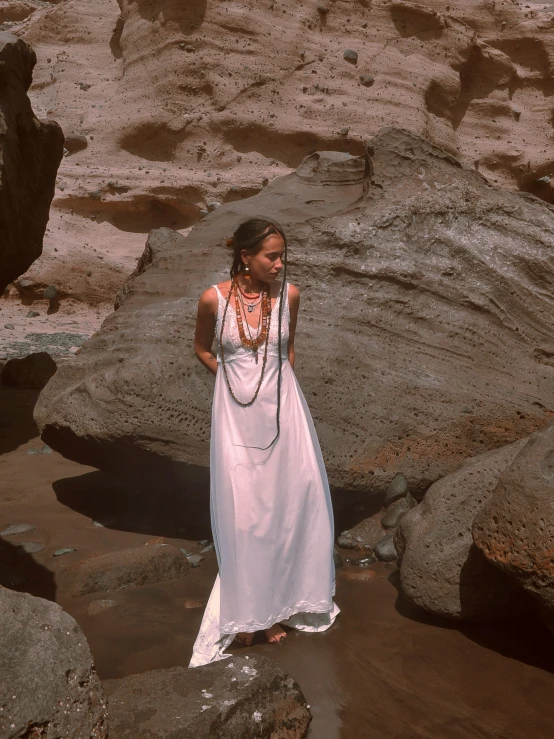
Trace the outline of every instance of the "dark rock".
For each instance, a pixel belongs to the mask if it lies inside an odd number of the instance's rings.
[[[64,145],[67,150],[69,154],[75,153],[83,150],[88,147],[88,141],[86,135],[76,134],[69,134],[65,136],[65,141]]]
[[[387,529],[396,528],[405,514],[417,505],[417,502],[408,494],[407,496],[396,501],[388,507],[381,521],[383,528]]]
[[[35,388],[39,389],[44,387],[57,370],[57,366],[55,361],[48,352],[37,352],[21,358],[15,358],[8,360],[4,366],[0,375],[3,384],[8,386],[28,389]]]
[[[403,518],[395,538],[400,558],[400,579],[402,592],[412,602],[428,611],[441,616],[458,619],[473,619],[500,615],[515,603],[515,589],[507,579],[486,561],[473,543],[471,531],[474,518],[491,497],[500,475],[526,444],[526,439],[467,460],[459,470],[434,483],[427,492],[422,503]]]
[[[57,297],[58,295],[58,291],[55,285],[49,285],[44,289],[43,293],[43,297],[49,300],[51,300]]]
[[[46,737],[70,739],[106,739],[108,735],[106,708],[101,684],[94,670],[92,658],[85,636],[75,621],[56,604],[30,595],[0,588],[0,622],[2,626],[2,648],[0,652],[0,673],[4,689],[0,690],[0,736],[5,739],[19,737]]]
[[[26,318],[32,318],[37,317],[41,314],[37,311],[31,310],[26,314]]]
[[[404,497],[408,494],[408,482],[404,474],[400,473],[397,473],[392,480],[387,489],[384,502],[384,506],[387,507],[396,501]]]
[[[360,81],[363,86],[369,87],[373,85],[375,80],[375,79],[372,75],[368,74],[362,74],[364,75],[360,75]]]
[[[343,54],[343,58],[350,63],[355,64],[357,64],[358,58],[358,53],[355,51],[350,49],[346,49]]]
[[[27,270],[32,263],[42,253],[43,239],[49,216],[49,208],[54,195],[56,175],[63,151],[63,135],[59,126],[51,121],[40,122],[34,115],[27,93],[32,81],[32,72],[36,62],[36,54],[22,39],[0,31],[0,66],[3,82],[0,86],[0,173],[0,293],[12,281]]]
[[[377,542],[381,540],[386,533],[381,524],[383,513],[382,512],[363,520],[348,531],[342,533],[337,542],[340,547],[348,549],[362,550],[367,549],[373,549]]]
[[[4,328],[8,330],[14,330],[14,324],[10,323],[6,323],[5,325],[4,323]]]
[[[465,458],[508,444],[544,426],[554,405],[554,369],[547,337],[554,336],[554,312],[545,309],[544,285],[554,281],[549,248],[553,215],[549,204],[490,186],[474,168],[463,168],[452,155],[407,131],[388,128],[373,138],[364,156],[319,151],[306,158],[294,173],[274,179],[254,197],[226,203],[194,226],[180,247],[169,241],[149,268],[134,278],[128,298],[76,355],[65,362],[41,393],[34,410],[45,443],[78,462],[173,490],[207,480],[213,378],[202,370],[190,348],[199,294],[228,270],[229,251],[221,247],[242,218],[263,212],[278,219],[294,238],[295,280],[305,297],[298,341],[303,350],[302,387],[315,417],[332,487],[382,496],[395,472],[402,470],[413,496],[419,499],[431,483],[458,468]],[[483,258],[483,243],[495,256],[494,262]],[[329,326],[320,324],[321,310],[329,311]],[[330,306],[321,302],[327,293],[336,296]],[[353,320],[352,306],[358,306],[360,320]],[[459,410],[468,404],[475,408],[471,415]],[[343,393],[356,398],[356,403],[345,403]],[[355,349],[345,356],[345,341]],[[322,275],[316,287],[312,275]]]
[[[394,542],[394,532],[390,532],[376,544],[374,550],[376,557],[383,562],[390,562],[397,559],[397,554]]]
[[[340,568],[344,566],[344,562],[342,557],[340,553],[335,549],[334,549],[333,553],[333,557],[335,568]]]
[[[272,660],[261,656],[234,656],[229,659],[193,669],[178,667],[145,672],[120,679],[104,681],[103,685],[107,695],[110,718],[110,734],[120,739],[228,739],[235,737],[242,739],[258,739],[263,736],[272,739],[300,739],[306,736],[311,718],[306,701],[297,683]]]
[[[510,576],[511,580],[533,596],[541,606],[540,611],[548,627],[552,629],[554,620],[554,424],[550,424],[544,431],[533,434],[502,473],[492,496],[476,517],[473,526],[473,539],[487,560],[498,571]]]
[[[179,549],[170,545],[139,546],[88,558],[75,564],[71,569],[70,578],[71,596],[76,597],[96,592],[108,592],[186,576],[190,569],[189,562]]]
[[[7,528],[0,532],[0,536],[5,537],[27,532],[35,529],[33,525],[23,523],[21,524],[14,524],[7,527]]]

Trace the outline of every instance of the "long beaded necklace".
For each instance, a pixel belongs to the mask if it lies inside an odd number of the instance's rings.
[[[242,317],[238,295],[238,284],[235,277],[231,282],[231,286],[228,293],[222,318],[219,343],[221,353],[222,367],[227,386],[232,397],[237,403],[243,407],[247,407],[253,404],[257,397],[264,377],[267,358],[267,354],[269,334],[269,328],[271,316],[271,299],[269,293],[269,285],[264,283],[262,289],[261,307],[262,327],[256,339],[246,338],[242,321]],[[234,295],[237,320],[241,342],[244,346],[252,349],[256,354],[256,360],[259,346],[265,341],[264,352],[260,377],[254,394],[251,400],[247,402],[243,402],[237,399],[231,387],[225,363],[223,340],[223,332],[225,319],[232,293]]]

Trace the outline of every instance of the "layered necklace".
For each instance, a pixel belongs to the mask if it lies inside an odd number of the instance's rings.
[[[235,276],[231,282],[231,286],[228,294],[221,324],[219,345],[221,352],[222,365],[225,378],[230,394],[239,405],[247,407],[253,404],[257,397],[262,383],[265,372],[271,315],[271,300],[268,283],[262,283],[262,288],[258,299],[253,303],[245,303],[244,294]],[[241,344],[253,351],[256,363],[258,363],[258,350],[264,343],[264,352],[260,377],[254,395],[250,401],[242,402],[237,399],[231,387],[229,380],[225,363],[223,343],[223,331],[226,314],[232,294],[234,298],[235,310]],[[250,314],[256,305],[261,302],[261,307],[258,322],[258,334],[253,338],[250,331],[250,326],[246,318],[247,310]],[[248,333],[247,337],[244,328],[244,323],[246,323]]]

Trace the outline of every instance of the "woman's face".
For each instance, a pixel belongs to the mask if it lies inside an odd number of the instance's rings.
[[[264,282],[270,282],[275,280],[279,275],[283,267],[282,257],[284,252],[284,241],[280,234],[270,234],[263,242],[261,250],[254,255],[249,255],[243,250],[242,255],[243,261],[249,268],[251,276]]]

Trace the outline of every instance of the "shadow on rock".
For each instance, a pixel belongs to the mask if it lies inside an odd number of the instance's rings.
[[[56,598],[56,587],[53,573],[38,563],[31,554],[25,552],[21,545],[15,545],[0,537],[0,586],[19,592],[27,593],[54,602]]]
[[[60,479],[53,483],[54,492],[61,503],[107,528],[151,535],[193,540],[211,539],[209,504],[209,483],[199,481],[197,486],[177,486],[172,490],[151,487],[137,488],[136,484],[131,484],[98,471]]]
[[[145,0],[138,0],[137,4],[139,13],[141,17],[151,22],[157,21],[160,15],[163,15],[165,23],[173,22],[178,24],[180,29],[183,34],[191,34],[203,24],[206,13],[207,5],[207,0],[188,0],[185,4],[180,0],[159,0],[153,3]]]
[[[2,407],[2,417],[0,421],[0,455],[13,451],[38,435],[38,430],[33,418],[33,410],[39,394],[40,390],[28,390],[24,391],[13,388],[9,388],[0,384],[0,403]]]

